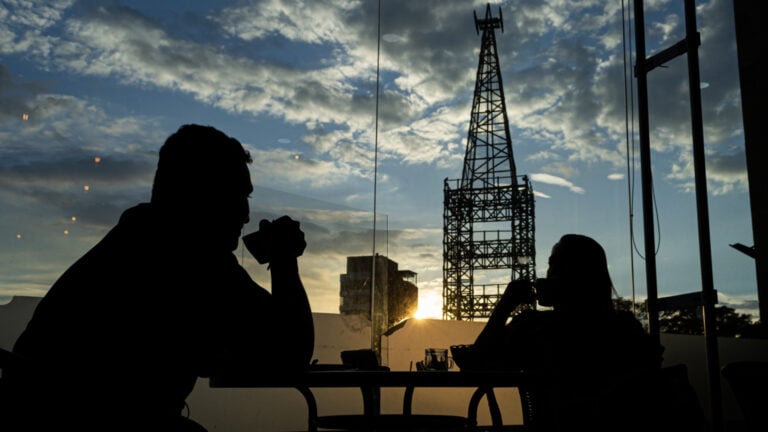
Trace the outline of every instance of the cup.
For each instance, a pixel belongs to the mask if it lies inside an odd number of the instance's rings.
[[[449,357],[447,348],[425,348],[425,356],[424,365],[427,370],[446,371],[454,367],[453,359]]]

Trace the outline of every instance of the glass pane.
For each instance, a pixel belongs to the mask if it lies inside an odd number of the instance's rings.
[[[379,45],[377,1],[241,2],[124,1],[88,2],[43,0],[0,4],[0,261],[0,296],[43,295],[60,274],[113,226],[124,209],[148,199],[159,147],[167,136],[184,123],[210,124],[239,139],[254,154],[251,232],[260,219],[287,214],[301,221],[309,242],[300,270],[316,312],[339,313],[340,281],[348,256],[383,254],[418,276],[420,316],[441,317],[443,282],[443,180],[461,177],[481,40],[476,31],[472,4],[464,1],[382,1]],[[631,38],[622,40],[622,3],[592,5],[569,1],[553,7],[544,2],[502,2],[504,30],[495,33],[516,171],[529,177],[536,195],[535,223],[537,274],[545,275],[550,248],[564,232],[592,235],[605,246],[617,292],[624,298],[646,297],[641,193]],[[752,244],[731,2],[710,1],[699,6],[700,56],[714,282],[721,303],[757,317],[754,260],[728,246],[733,243]],[[650,116],[655,203],[653,207],[660,297],[701,290],[696,205],[694,196],[686,61],[677,57],[649,77]],[[663,2],[646,15],[649,55],[683,38],[682,2]],[[238,250],[244,265],[258,282],[269,285],[266,269]],[[473,7],[481,17],[485,4]]]

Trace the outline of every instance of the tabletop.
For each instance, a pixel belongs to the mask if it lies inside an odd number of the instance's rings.
[[[279,387],[361,387],[365,386],[384,387],[515,387],[524,383],[530,375],[519,371],[400,371],[345,369],[310,369],[303,371],[288,371],[221,374],[210,378],[210,386],[214,388],[256,388]]]

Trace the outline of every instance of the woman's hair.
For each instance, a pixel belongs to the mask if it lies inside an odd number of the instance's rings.
[[[577,234],[564,234],[556,245],[560,270],[560,276],[564,278],[565,292],[561,293],[569,302],[599,305],[613,305],[614,287],[609,273],[606,254],[602,246],[596,241],[588,236]]]

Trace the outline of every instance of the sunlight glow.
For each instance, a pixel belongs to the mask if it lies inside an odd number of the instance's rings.
[[[418,308],[413,317],[418,319],[431,318],[442,319],[442,298],[441,294],[434,291],[428,291],[424,290],[419,292]]]

